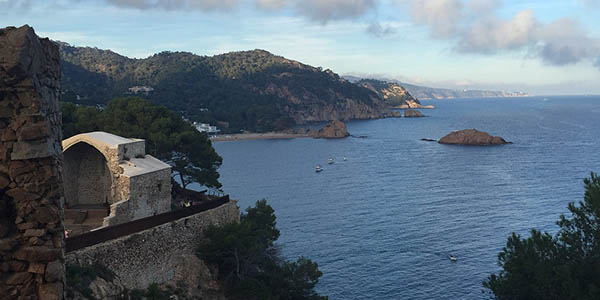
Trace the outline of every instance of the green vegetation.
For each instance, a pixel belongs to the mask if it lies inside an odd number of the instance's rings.
[[[490,290],[497,299],[532,299],[591,300],[600,298],[600,178],[592,172],[591,178],[584,180],[585,186],[584,200],[577,205],[571,203],[567,206],[571,214],[570,219],[562,215],[557,223],[560,227],[559,232],[553,236],[533,229],[529,238],[522,239],[518,234],[513,233],[508,239],[507,244],[498,255],[498,262],[503,270],[497,275],[492,275],[483,283],[484,287]]]
[[[295,262],[282,261],[273,245],[274,241],[279,237],[279,232],[276,226],[276,219],[273,209],[267,204],[265,199],[257,202],[255,207],[246,209],[246,214],[242,214],[240,222],[225,225],[221,227],[209,227],[204,233],[207,241],[198,250],[199,257],[208,263],[216,265],[219,278],[229,294],[230,299],[258,299],[262,300],[279,299],[303,299],[322,300],[328,298],[319,295],[313,290],[322,274],[318,269],[317,264],[306,258],[300,258]]]
[[[209,187],[220,188],[218,169],[222,163],[222,159],[215,151],[206,134],[198,132],[193,126],[184,120],[179,115],[163,106],[155,105],[146,100],[131,97],[111,100],[105,109],[101,110],[94,107],[80,106],[70,103],[62,103],[61,108],[63,123],[63,136],[67,138],[78,133],[94,131],[103,131],[126,137],[142,138],[146,140],[146,152],[170,163],[180,179],[184,188],[191,182],[196,182]]]
[[[241,130],[260,132],[291,128],[296,124],[288,112],[330,104],[343,103],[346,98],[371,105],[378,100],[377,95],[369,90],[343,80],[329,70],[324,71],[260,50],[236,52],[210,57],[183,52],[163,52],[144,59],[130,59],[110,51],[93,48],[77,48],[61,42],[62,83],[65,101],[88,105],[105,104],[108,99],[130,95],[129,87],[144,86],[152,87],[153,91],[140,95],[156,104],[164,105],[192,120],[217,125],[225,132],[237,132]]]

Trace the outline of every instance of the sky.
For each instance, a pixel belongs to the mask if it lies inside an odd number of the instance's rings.
[[[0,0],[0,27],[31,25],[38,35],[80,46],[87,46],[108,49],[129,57],[144,58],[162,51],[186,51],[201,55],[212,55],[235,51],[261,49],[311,65],[331,69],[338,74],[391,79],[434,87],[520,91],[541,95],[564,94],[600,94],[600,0],[527,1],[497,0]]]

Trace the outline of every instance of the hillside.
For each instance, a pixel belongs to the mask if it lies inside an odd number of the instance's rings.
[[[488,91],[490,90],[460,90],[440,88],[436,88],[420,86],[407,83],[396,80],[386,79],[381,79],[380,81],[391,83],[395,83],[406,89],[414,98],[423,100],[434,99],[468,98],[506,97],[512,97],[527,96],[528,94],[524,92]],[[355,76],[347,75],[342,76],[349,81],[357,83],[364,79]]]
[[[410,108],[434,108],[433,104],[425,106],[421,105],[420,101],[416,99],[402,86],[396,83],[373,79],[362,79],[354,83],[358,85],[369,89],[375,92],[383,100],[385,104],[395,108],[405,109]]]
[[[111,51],[94,48],[73,47],[65,43],[60,43],[61,59],[63,67],[63,100],[86,105],[104,104],[111,98],[134,94],[182,113],[186,117],[196,121],[217,124],[227,131],[263,131],[283,129],[308,122],[317,121],[381,118],[387,113],[387,107],[375,92],[348,82],[329,70],[323,70],[275,55],[263,50],[236,52],[213,56],[200,56],[185,52],[163,52],[144,59],[131,59]]]

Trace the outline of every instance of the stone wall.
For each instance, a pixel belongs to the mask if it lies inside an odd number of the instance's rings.
[[[122,176],[118,179],[124,182],[120,186],[124,187],[121,192],[123,198],[128,200],[121,201],[111,206],[111,212],[109,217],[105,218],[104,226],[111,226],[128,222],[138,219],[167,212],[171,210],[171,169],[165,169],[156,172],[144,174],[143,176],[138,176],[130,177]]]
[[[63,194],[61,178],[61,122],[58,105],[60,86],[60,75],[59,54],[57,46],[47,39],[38,38],[31,27],[25,26],[19,28],[10,27],[0,30],[0,299],[62,299],[64,283],[64,265],[62,208]]]
[[[130,289],[145,289],[152,283],[175,283],[180,280],[188,281],[188,284],[195,284],[196,288],[201,290],[208,285],[214,285],[214,282],[198,282],[196,273],[189,271],[200,266],[208,272],[202,261],[195,256],[195,252],[203,237],[203,230],[209,225],[221,225],[239,221],[239,209],[235,200],[213,209],[203,212],[130,235],[68,253],[66,257],[67,264],[74,264],[82,266],[102,265],[114,273],[123,286]]]

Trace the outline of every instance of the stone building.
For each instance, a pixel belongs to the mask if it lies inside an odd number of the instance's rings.
[[[104,132],[90,132],[76,135],[62,141],[64,159],[63,166],[63,172],[65,196],[65,226],[77,233],[101,226],[110,226],[170,211],[171,197],[171,169],[169,165],[145,153],[145,141],[140,139],[130,139]]]

